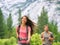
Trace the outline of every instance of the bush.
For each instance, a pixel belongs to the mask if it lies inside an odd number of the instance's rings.
[[[3,42],[3,40],[2,42],[0,38],[0,45],[4,45]]]
[[[36,33],[37,34],[33,34],[31,38],[31,43],[29,44],[34,45],[42,45],[42,41],[40,37],[42,37],[40,35]],[[12,37],[9,39],[0,39],[0,45],[17,45],[16,40],[16,38]],[[60,42],[53,42],[53,45],[60,45]]]
[[[16,38],[12,37],[11,36],[10,41],[11,45],[16,45]]]
[[[58,33],[57,38],[57,42],[60,42],[60,33]]]
[[[5,45],[10,45],[10,43],[11,45],[10,40],[6,40],[4,44]]]
[[[54,42],[53,45],[60,45],[60,42]]]
[[[39,34],[35,33],[37,34],[33,34],[31,38],[31,43],[29,44],[34,45],[41,45],[42,43],[41,39]]]
[[[9,39],[0,39],[0,45],[16,45],[16,38],[12,37]]]
[[[60,42],[60,33],[56,33],[58,34],[54,35],[54,42]]]

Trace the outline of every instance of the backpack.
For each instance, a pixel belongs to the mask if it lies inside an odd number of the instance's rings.
[[[20,25],[19,24],[17,32],[18,34],[18,39],[19,41],[24,40],[28,40],[28,26],[26,26],[26,28],[27,38],[25,39],[20,38],[19,35],[20,31],[19,33],[20,29]]]

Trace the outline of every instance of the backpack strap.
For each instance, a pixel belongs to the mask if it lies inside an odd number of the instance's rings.
[[[19,36],[20,32],[19,33],[20,29],[20,24],[18,27],[17,33],[18,31],[18,39],[19,41],[24,40],[28,40],[28,26],[26,26],[26,28],[27,38],[25,39],[20,38]]]
[[[20,26],[19,24],[18,28],[17,33],[18,31],[18,35],[19,37]]]
[[[28,26],[26,26],[26,27],[27,39],[25,40],[28,40]]]

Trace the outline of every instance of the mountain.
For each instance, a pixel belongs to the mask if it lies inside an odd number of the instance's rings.
[[[29,18],[35,22],[36,23],[37,23],[37,19],[41,12],[43,5],[48,12],[49,20],[49,22],[53,20],[57,22],[58,24],[58,29],[60,32],[60,1],[58,0],[0,0],[0,7],[1,7],[5,18],[8,18],[10,11],[12,13],[13,23],[13,25],[17,25],[18,21],[17,23],[18,16],[18,10],[21,9],[22,11],[22,16],[25,15],[29,15],[30,17]],[[14,23],[15,21],[16,23]]]

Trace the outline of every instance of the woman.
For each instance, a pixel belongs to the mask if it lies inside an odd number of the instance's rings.
[[[21,24],[17,27],[17,33],[18,41],[18,45],[30,45],[30,39],[33,32],[33,29],[34,25],[32,21],[26,16],[23,16],[21,20]]]
[[[52,45],[53,39],[54,39],[53,36],[52,32],[49,31],[48,26],[49,25],[45,25],[44,28],[44,32],[41,33],[41,37],[43,42],[43,45]]]

